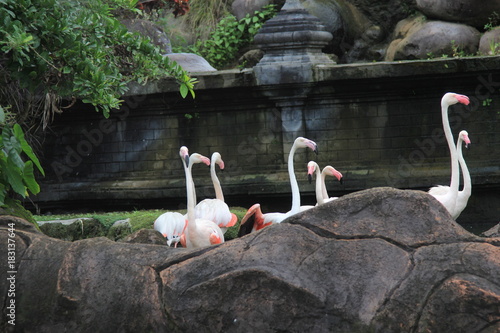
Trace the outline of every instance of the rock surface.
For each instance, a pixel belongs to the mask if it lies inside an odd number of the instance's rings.
[[[388,47],[385,60],[426,59],[430,57],[451,56],[456,56],[456,53],[461,52],[465,55],[474,55],[477,53],[480,37],[479,31],[472,27],[466,25],[440,21],[426,21],[421,15],[413,18],[405,20],[399,23],[395,31],[395,38]]]
[[[216,71],[216,69],[209,64],[204,58],[198,55],[190,53],[172,53],[164,55],[174,61],[182,67],[185,71],[190,72],[199,72]]]
[[[87,331],[222,332],[306,332],[497,332],[500,328],[500,239],[475,237],[459,226],[439,203],[425,192],[396,190],[391,188],[374,188],[345,196],[335,201],[291,217],[285,222],[217,246],[195,250],[175,249],[156,245],[116,243],[105,238],[88,239],[71,243],[47,237],[20,220],[15,220],[17,310],[16,329],[25,332]],[[7,225],[12,219],[4,216],[0,221],[0,239],[4,245],[8,236]],[[4,314],[7,283],[4,279],[0,284]]]
[[[416,0],[416,6],[420,11],[431,18],[454,22],[461,22],[482,29],[489,21],[494,12],[499,13],[500,11],[500,1],[498,0],[481,1],[475,0]]]

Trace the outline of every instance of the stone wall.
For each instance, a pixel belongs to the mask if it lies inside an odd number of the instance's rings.
[[[472,141],[471,149],[464,151],[473,182],[473,195],[462,219],[481,221],[500,217],[498,205],[500,182],[500,103],[497,98],[500,81],[500,59],[492,57],[428,61],[390,62],[356,65],[340,65],[323,69],[319,66],[314,72],[316,83],[308,83],[264,86],[257,84],[252,70],[192,74],[201,82],[197,85],[196,99],[181,99],[175,83],[168,80],[150,83],[147,87],[132,87],[130,96],[125,96],[124,107],[106,120],[91,107],[82,104],[56,117],[50,129],[44,133],[43,161],[47,175],[41,179],[42,192],[32,200],[43,209],[73,207],[97,209],[103,205],[125,205],[131,208],[143,206],[169,208],[181,207],[185,202],[184,176],[178,153],[181,144],[208,157],[214,151],[220,152],[226,164],[225,170],[218,173],[229,205],[247,206],[260,201],[266,208],[289,207],[291,203],[286,160],[295,136],[304,136],[317,142],[320,154],[298,150],[295,159],[295,169],[305,205],[314,202],[314,184],[307,183],[306,164],[313,158],[322,167],[330,164],[344,174],[344,185],[330,179],[327,184],[330,195],[338,195],[378,186],[390,186],[398,188],[425,189],[436,184],[449,184],[450,175],[449,156],[441,125],[440,100],[444,93],[451,91],[468,95],[471,99],[470,107],[454,106],[450,109],[450,118],[455,139],[461,129],[466,129]],[[193,169],[199,199],[213,196],[208,167],[197,166]]]

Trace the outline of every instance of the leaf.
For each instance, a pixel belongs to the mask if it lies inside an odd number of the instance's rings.
[[[27,161],[25,165],[23,172],[23,180],[29,191],[34,194],[38,194],[40,191],[40,187],[35,178],[33,164],[31,161]]]
[[[0,105],[0,123],[2,126],[5,122],[5,114],[4,110]]]
[[[21,172],[21,169],[14,165],[11,159],[7,159],[7,171],[6,173],[7,179],[10,185],[15,192],[24,197],[26,196],[26,188],[24,185]]]
[[[14,134],[17,139],[20,143],[22,150],[30,159],[37,167],[43,176],[45,176],[44,170],[43,169],[37,157],[34,153],[31,147],[25,139],[24,134],[20,125],[19,124],[15,124],[13,128],[14,130]]]
[[[186,98],[187,95],[189,90],[186,84],[184,83],[183,82],[180,86],[180,93],[182,97],[182,98]]]

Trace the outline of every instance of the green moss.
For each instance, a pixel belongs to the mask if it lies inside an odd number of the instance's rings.
[[[35,225],[35,226],[39,231],[40,229],[33,215],[27,210],[23,207],[20,201],[10,198],[6,198],[5,203],[7,207],[0,207],[0,215],[10,215],[18,217],[23,219]]]

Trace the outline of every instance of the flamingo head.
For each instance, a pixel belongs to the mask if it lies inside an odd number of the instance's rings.
[[[189,159],[190,163],[205,163],[208,167],[210,164],[210,159],[207,157],[197,153],[194,153],[190,155]]]
[[[443,96],[442,101],[441,100],[442,105],[453,105],[459,103],[466,105],[469,105],[470,101],[468,97],[465,95],[453,93],[447,93]]]
[[[222,171],[224,168],[224,162],[221,157],[220,153],[216,152],[215,151],[212,155],[211,163],[213,164],[217,164]]]
[[[210,244],[214,245],[215,244],[221,244],[223,241],[219,235],[216,230],[212,230],[212,231],[209,237],[210,243]]]
[[[189,155],[188,148],[186,146],[182,146],[180,149],[179,154],[181,158],[181,159],[185,165],[185,166],[189,165]]]
[[[468,132],[464,130],[462,130],[459,134],[459,139],[463,141],[465,143],[465,147],[468,148],[471,143],[470,138],[469,140]]]
[[[312,181],[312,176],[318,166],[316,162],[312,161],[310,161],[307,166],[308,172],[307,171],[308,176],[308,180],[310,184]]]
[[[313,141],[303,137],[297,137],[295,140],[294,144],[298,145],[296,146],[302,148],[303,148],[307,147],[314,151],[317,155],[318,153],[318,151],[317,144]]]
[[[324,172],[329,175],[332,176],[336,177],[341,184],[343,184],[343,175],[339,171],[332,167],[333,166],[328,165],[323,169],[323,173]]]

